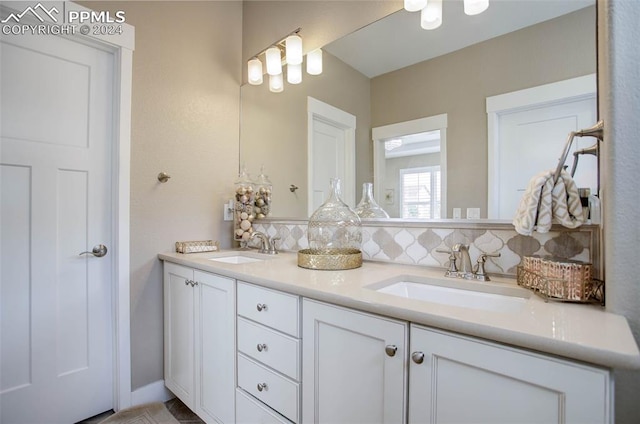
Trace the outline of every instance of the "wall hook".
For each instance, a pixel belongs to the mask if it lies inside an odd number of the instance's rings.
[[[289,190],[290,188],[290,190],[293,194],[299,187],[293,184],[291,184]]]
[[[158,181],[162,183],[166,183],[171,177],[170,175],[165,172],[160,172],[157,177]]]

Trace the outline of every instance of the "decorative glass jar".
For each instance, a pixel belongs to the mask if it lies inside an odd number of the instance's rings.
[[[254,209],[255,217],[259,219],[267,217],[271,211],[271,202],[272,184],[268,177],[264,173],[264,169],[262,166],[261,173],[256,180]]]
[[[357,214],[346,205],[341,199],[340,182],[340,178],[331,178],[331,191],[327,200],[314,212],[310,218],[308,226],[308,235],[309,247],[312,249],[356,249],[360,250],[362,238],[361,221]]]
[[[243,168],[239,175],[238,179],[235,183],[234,225],[234,240],[244,242],[248,242],[253,231],[252,223],[255,218],[254,208],[255,194],[254,184],[244,168]]]
[[[389,216],[384,209],[379,206],[375,200],[373,194],[373,183],[364,183],[362,191],[362,197],[360,201],[355,210],[356,214],[361,218],[389,218]]]

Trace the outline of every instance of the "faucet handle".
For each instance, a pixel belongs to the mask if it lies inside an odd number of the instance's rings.
[[[482,281],[490,281],[489,277],[485,270],[485,263],[488,257],[500,257],[501,255],[500,253],[494,254],[482,253],[478,258],[475,271],[475,279]]]
[[[458,271],[456,263],[457,259],[457,257],[454,252],[453,250],[437,249],[436,248],[436,252],[443,253],[448,253],[449,255],[449,268],[445,273],[445,277],[449,277],[456,278],[458,277]]]
[[[276,245],[276,241],[281,240],[281,237],[277,236],[275,237],[270,238],[270,244],[269,253],[272,254],[276,254],[278,253]]]

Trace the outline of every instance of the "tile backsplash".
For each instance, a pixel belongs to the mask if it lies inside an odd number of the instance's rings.
[[[486,270],[490,273],[514,276],[522,257],[532,255],[548,256],[593,263],[595,276],[599,276],[600,262],[599,226],[586,225],[576,229],[569,229],[559,226],[553,226],[550,232],[542,234],[536,233],[532,236],[523,236],[517,233],[510,222],[482,221],[469,222],[449,220],[433,222],[410,222],[378,221],[363,221],[362,230],[362,251],[364,260],[390,262],[444,268],[448,266],[448,254],[435,251],[449,248],[457,243],[468,244],[471,258],[474,263],[480,253],[500,254],[500,257],[490,257],[486,263]],[[287,220],[267,219],[254,221],[254,229],[280,238],[279,250],[296,251],[307,247],[307,220]]]

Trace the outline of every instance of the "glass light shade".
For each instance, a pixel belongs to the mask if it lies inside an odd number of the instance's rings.
[[[441,26],[442,22],[442,0],[429,0],[427,5],[421,12],[421,27],[426,30],[430,30],[435,29]]]
[[[283,91],[284,86],[282,73],[281,73],[277,75],[270,75],[269,78],[269,88],[271,92],[278,93]]]
[[[286,49],[286,60],[287,64],[292,65],[297,65],[302,64],[303,58],[302,44],[302,40],[300,36],[296,34],[287,37],[285,41]]]
[[[281,53],[279,48],[274,46],[267,49],[265,53],[266,57],[266,62],[267,72],[270,76],[281,74],[282,70]]]
[[[248,61],[248,80],[249,84],[254,85],[259,85],[263,83],[263,69],[262,62],[258,58],[254,58]]]
[[[302,82],[302,64],[292,65],[294,64],[287,64],[287,82],[291,84],[298,84]]]
[[[481,13],[485,11],[489,6],[489,0],[464,0],[464,13],[468,15],[476,15]]]
[[[404,9],[410,12],[413,12],[421,10],[426,6],[427,6],[427,0],[404,0]]]
[[[322,49],[317,49],[312,51],[307,54],[307,73],[311,75],[317,75],[321,74],[323,70],[322,55]]]

